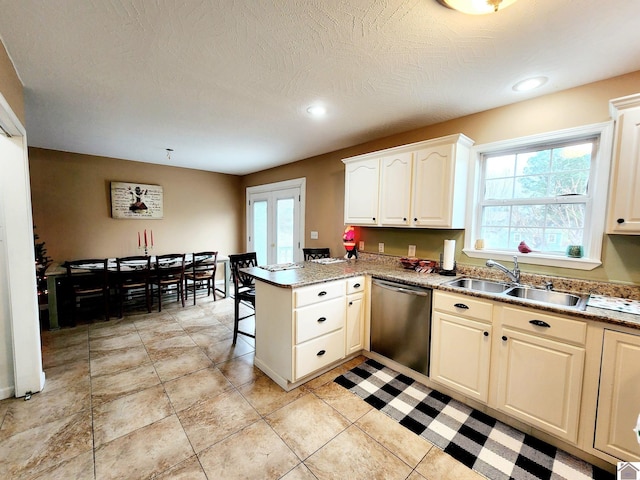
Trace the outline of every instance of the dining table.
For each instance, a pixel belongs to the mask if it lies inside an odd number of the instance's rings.
[[[49,330],[56,330],[60,328],[59,322],[58,299],[58,288],[66,276],[67,272],[65,262],[54,262],[50,264],[45,273],[47,284],[47,298],[49,321]],[[216,287],[214,288],[226,298],[229,294],[230,280],[231,276],[229,258],[218,254],[216,261],[217,264],[222,264],[224,269],[224,291]],[[108,258],[107,271],[117,272],[117,267],[116,258]],[[192,262],[193,254],[185,254],[185,272],[189,268]],[[151,256],[152,269],[156,261],[155,256]],[[96,265],[95,269],[102,269],[102,263]]]

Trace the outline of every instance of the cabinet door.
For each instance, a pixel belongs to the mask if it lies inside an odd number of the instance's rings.
[[[595,438],[595,447],[600,450],[624,461],[640,462],[640,447],[637,433],[633,431],[640,413],[640,336],[605,330],[600,381]]]
[[[454,177],[454,145],[446,144],[416,151],[414,155],[413,193],[412,208],[412,221],[416,226],[435,227],[450,227],[452,218]]]
[[[584,348],[502,327],[499,348],[497,391],[497,407],[504,412],[572,443],[576,443],[583,377],[585,352]]]
[[[356,161],[347,163],[345,167],[345,211],[344,220],[346,224],[375,225],[378,223],[379,185],[379,159],[368,159],[366,160]]]
[[[430,378],[467,396],[486,403],[488,398],[489,375],[491,344],[491,325],[486,323],[434,311],[432,322],[431,357]]]
[[[347,295],[346,332],[346,355],[362,350],[364,346],[364,294],[358,292],[358,294]]]
[[[411,184],[412,164],[412,153],[408,152],[382,158],[381,163],[380,214],[380,224],[385,225],[408,225],[410,221]]]
[[[640,234],[640,107],[625,110],[618,117],[616,130],[614,168],[610,204],[611,205],[608,222],[608,233]]]

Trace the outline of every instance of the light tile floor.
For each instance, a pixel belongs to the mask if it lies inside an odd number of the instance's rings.
[[[42,334],[43,361],[47,380],[45,389],[28,400],[12,399],[0,400],[0,478],[21,479],[210,479],[395,479],[462,480],[482,477],[331,381],[365,359],[361,356],[287,393],[253,366],[254,340],[242,336],[232,347],[233,299],[213,300],[202,296],[195,307],[190,303],[184,308],[167,304],[162,313],[138,314]]]

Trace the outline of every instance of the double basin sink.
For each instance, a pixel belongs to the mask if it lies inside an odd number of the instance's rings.
[[[578,310],[585,310],[587,305],[588,295],[576,295],[576,294],[546,290],[526,286],[509,284],[495,281],[470,278],[461,278],[445,283],[445,285],[462,289],[493,294],[524,300],[543,305],[567,307]]]

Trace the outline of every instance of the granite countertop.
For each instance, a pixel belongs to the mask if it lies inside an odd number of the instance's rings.
[[[445,283],[462,276],[471,276],[477,278],[485,277],[480,269],[473,267],[468,269],[460,268],[458,277],[444,276],[434,273],[421,273],[402,267],[397,259],[386,259],[382,261],[359,259],[336,263],[324,264],[312,262],[301,262],[291,265],[290,269],[271,271],[258,266],[242,270],[257,279],[272,285],[285,288],[294,288],[352,277],[360,275],[365,275],[412,285],[435,289],[503,302],[550,312],[564,314],[586,319],[640,329],[640,315],[590,306],[581,311],[566,307],[532,303],[528,301],[496,294],[475,291],[447,286]],[[589,293],[614,296],[615,294],[628,296],[635,293],[636,287],[627,287],[614,284],[599,284],[554,277],[554,286],[559,291],[569,291],[579,293]],[[539,285],[541,281],[533,275],[527,277],[523,275],[523,283],[527,285]]]

